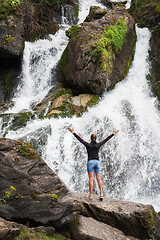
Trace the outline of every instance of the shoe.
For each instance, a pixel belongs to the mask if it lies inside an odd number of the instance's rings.
[[[99,200],[102,201],[103,201],[103,195],[100,195],[100,196]]]

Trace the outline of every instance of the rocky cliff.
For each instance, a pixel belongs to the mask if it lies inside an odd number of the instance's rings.
[[[20,234],[24,229],[26,224],[31,227],[36,227],[34,231],[45,231],[42,227],[41,230],[37,227],[41,226],[47,227],[51,227],[49,235],[53,236],[55,230],[68,232],[69,236],[63,239],[73,239],[77,240],[90,239],[94,240],[119,239],[153,239],[157,240],[160,239],[160,218],[152,206],[105,198],[103,202],[99,202],[99,197],[95,195],[91,201],[84,194],[72,193],[70,191],[60,179],[46,164],[36,151],[27,143],[22,142],[9,139],[1,138],[0,143],[0,216],[0,239],[15,239],[14,237]],[[45,232],[48,231],[46,227]]]
[[[153,91],[156,96],[160,99],[160,48],[160,37],[159,39],[160,33],[160,5],[158,0],[154,1],[145,0],[143,1],[137,0],[139,1],[133,0],[132,1],[131,7],[129,11],[131,14],[135,19],[136,23],[138,23],[138,26],[143,27],[147,27],[151,30],[151,34],[150,47],[151,45],[150,56],[151,65],[150,74],[150,79]]]

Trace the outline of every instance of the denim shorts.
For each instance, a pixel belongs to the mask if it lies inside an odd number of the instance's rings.
[[[95,174],[100,173],[100,164],[98,160],[89,160],[87,163],[87,171],[90,172],[94,172],[97,173]]]

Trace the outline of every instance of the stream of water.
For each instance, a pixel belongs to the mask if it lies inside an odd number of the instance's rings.
[[[160,166],[160,157],[159,153],[160,145],[160,137],[159,133],[160,123],[160,118],[159,113],[156,107],[156,98],[152,95],[147,79],[149,68],[148,56],[150,33],[148,29],[141,29],[136,26],[137,39],[135,55],[133,62],[128,75],[124,80],[117,84],[113,90],[104,94],[97,106],[91,108],[79,118],[75,117],[71,118],[47,119],[42,120],[36,119],[29,122],[26,127],[13,131],[8,132],[6,137],[14,139],[24,139],[29,141],[36,140],[44,160],[61,178],[72,191],[84,192],[88,192],[88,178],[86,168],[87,159],[86,152],[83,145],[81,145],[67,129],[68,126],[72,126],[78,134],[82,136],[86,141],[89,141],[91,133],[96,133],[99,141],[111,134],[114,129],[120,129],[119,133],[103,146],[100,152],[102,179],[103,181],[104,195],[120,199],[152,204],[158,212],[160,209],[160,176],[159,172]],[[69,27],[69,23],[64,20],[59,31],[54,36],[50,35],[50,40],[40,40],[33,43],[26,42],[23,60],[23,70],[21,76],[22,80],[17,93],[13,100],[17,103],[9,112],[18,112],[26,109],[30,109],[32,105],[41,101],[45,96],[54,84],[53,72],[68,42],[65,32]],[[80,5],[79,22],[83,21],[88,13],[91,5],[102,5],[92,0],[81,0]],[[95,181],[94,186],[94,192],[99,194],[97,184]]]

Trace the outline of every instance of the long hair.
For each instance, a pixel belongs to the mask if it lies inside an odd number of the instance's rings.
[[[91,140],[94,141],[96,141],[97,137],[96,134],[92,134],[91,136]]]

